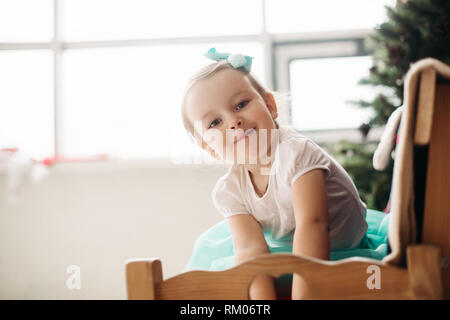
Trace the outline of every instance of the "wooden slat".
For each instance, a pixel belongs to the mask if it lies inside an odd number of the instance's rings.
[[[270,275],[275,277],[294,272],[303,277],[310,287],[311,299],[409,299],[413,298],[409,280],[408,270],[386,265],[377,260],[361,258],[352,258],[334,262],[320,260],[288,254],[266,254],[225,271],[191,271],[166,280],[157,286],[156,293],[157,299],[206,299],[210,300],[223,299],[229,299],[244,300],[249,299],[248,288],[255,276],[262,274]],[[369,289],[367,285],[368,278],[373,274],[368,273],[368,267],[374,265],[380,268],[381,284],[381,289]]]
[[[290,273],[296,273],[303,277],[310,288],[311,295],[309,299],[441,299],[443,295],[440,267],[440,250],[437,246],[427,245],[414,245],[407,248],[408,269],[387,265],[377,260],[356,257],[333,262],[298,256],[290,254],[266,254],[230,269],[223,271],[196,271],[186,272],[162,282],[162,273],[161,264],[158,259],[147,259],[131,260],[126,263],[126,271],[128,295],[128,299],[184,299],[227,300],[231,299],[244,300],[249,298],[248,289],[253,279],[258,275],[265,274],[275,277]],[[373,283],[368,279],[374,277],[373,268],[378,269],[378,274],[380,278],[379,288],[370,288],[369,283]]]
[[[434,109],[432,132],[429,147],[426,189],[424,215],[423,231],[422,242],[436,245],[440,248],[442,257],[450,260],[450,152],[450,84],[438,84],[436,88],[436,99]],[[442,272],[444,287],[444,299],[450,299],[450,268],[446,267]]]
[[[156,293],[155,289],[157,285],[161,283],[163,279],[161,261],[158,259],[150,258],[148,259],[134,259],[126,262],[126,274],[127,294],[129,300],[154,300],[156,297]]]
[[[431,130],[433,122],[433,114],[435,98],[436,78],[436,71],[432,67],[421,72],[420,77],[420,85],[418,99],[418,110],[416,120],[415,134],[414,138],[414,142],[419,145],[425,145],[429,143],[431,134]]]

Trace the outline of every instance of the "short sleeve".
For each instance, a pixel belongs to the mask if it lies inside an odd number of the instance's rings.
[[[229,176],[225,176],[220,178],[213,189],[212,194],[212,199],[215,206],[220,213],[225,217],[227,217],[239,214],[250,214],[243,202],[241,193],[238,181],[236,181]]]
[[[332,172],[331,166],[332,164],[332,160],[326,152],[309,139],[305,138],[292,138],[284,143],[280,149],[281,155],[280,155],[283,160],[283,164],[284,168],[282,169],[285,181],[292,187],[295,181],[300,177],[310,171],[316,169],[324,169],[327,178]]]

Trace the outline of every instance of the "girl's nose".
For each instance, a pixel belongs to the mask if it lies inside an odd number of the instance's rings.
[[[242,125],[242,121],[240,119],[236,119],[236,120],[231,121],[229,127],[229,129],[237,129],[241,127]]]

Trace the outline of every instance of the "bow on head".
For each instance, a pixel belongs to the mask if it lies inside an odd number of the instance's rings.
[[[248,73],[249,73],[251,69],[252,61],[253,57],[243,55],[238,53],[239,54],[220,53],[214,48],[210,48],[206,54],[204,54],[206,57],[212,60],[218,61],[223,60],[227,60],[227,61],[232,67],[236,69],[240,69]]]

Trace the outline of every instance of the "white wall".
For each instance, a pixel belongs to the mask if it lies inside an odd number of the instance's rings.
[[[181,273],[191,254],[196,237],[210,226],[222,220],[222,216],[214,208],[211,198],[211,191],[216,180],[226,172],[226,168],[215,165],[175,165],[168,163],[133,162],[106,162],[108,163],[60,164],[51,168],[47,177],[36,184],[27,179],[20,187],[17,202],[8,202],[6,172],[0,172],[0,299],[126,299],[126,294],[124,261],[133,258],[158,257],[162,260],[163,278]],[[66,283],[69,276],[66,272],[68,265],[78,265],[81,269],[81,290],[68,290]]]

